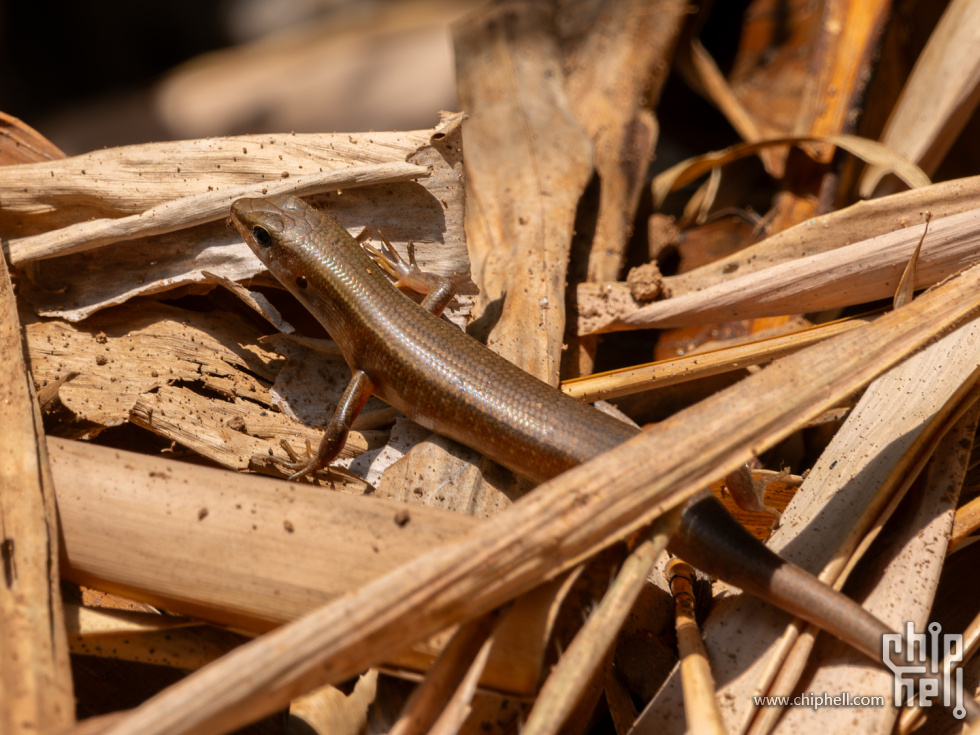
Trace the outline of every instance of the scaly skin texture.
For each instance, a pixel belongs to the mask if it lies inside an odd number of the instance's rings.
[[[320,321],[339,346],[355,376],[317,454],[299,475],[330,463],[343,444],[351,421],[372,392],[422,425],[480,451],[511,470],[542,482],[635,436],[640,431],[582,403],[526,373],[395,289],[383,270],[339,224],[293,196],[238,200],[232,207],[232,222],[269,271]],[[669,548],[690,563],[832,633],[875,660],[881,661],[881,635],[890,630],[857,604],[771,552],[744,529],[709,492],[690,500]]]

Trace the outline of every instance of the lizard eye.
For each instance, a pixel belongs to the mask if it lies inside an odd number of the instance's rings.
[[[251,230],[253,236],[256,242],[263,247],[267,247],[271,245],[273,241],[273,239],[269,231],[262,226],[256,225]]]

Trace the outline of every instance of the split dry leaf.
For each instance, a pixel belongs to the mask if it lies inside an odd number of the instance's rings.
[[[564,284],[576,209],[592,171],[592,143],[574,119],[563,86],[562,58],[553,30],[554,10],[550,5],[513,3],[492,7],[457,25],[454,31],[460,104],[470,116],[465,131],[467,191],[466,227],[474,280],[480,287],[478,314],[497,321],[487,344],[526,371],[550,383],[557,384],[564,320]],[[528,328],[534,329],[535,338],[528,339]]]
[[[968,0],[952,0],[930,36],[893,109],[881,137],[882,142],[930,174],[936,170],[972,115],[980,98],[980,6]],[[888,170],[873,164],[864,174],[858,187],[861,197],[891,193],[895,189],[895,182],[882,181]]]
[[[59,588],[59,536],[53,483],[49,467],[40,410],[25,355],[16,301],[6,262],[0,255],[0,378],[0,426],[4,428],[0,451],[0,569],[3,579],[0,589],[0,731],[13,734],[59,731],[74,724],[74,701],[63,610]]]
[[[667,77],[668,63],[689,7],[684,0],[651,3],[644,0],[601,4],[593,23],[568,60],[566,87],[572,113],[587,132],[593,144],[595,169],[600,182],[599,206],[588,269],[589,281],[604,281],[616,278],[622,268],[642,188],[657,140],[658,126],[650,109],[656,106]]]
[[[548,482],[466,536],[417,558],[349,595],[232,652],[220,662],[195,673],[115,722],[107,733],[223,733],[275,709],[301,692],[351,675],[395,649],[495,607],[581,561],[586,556],[634,532],[795,429],[980,309],[980,268],[972,268],[920,297],[900,311],[885,315],[871,325],[786,357],[747,379],[678,414],[611,451]],[[706,447],[702,439],[706,431],[720,439]],[[414,621],[410,631],[400,624],[408,615]]]
[[[259,198],[290,194],[302,197],[333,190],[378,184],[393,184],[425,178],[429,170],[412,164],[392,162],[384,164],[357,166],[337,171],[326,171],[268,182],[228,186],[222,189],[170,200],[135,215],[83,221],[41,234],[12,239],[8,243],[10,263],[18,267],[29,262],[94,250],[122,241],[165,234],[226,218],[233,202],[241,198]]]
[[[707,288],[701,291],[647,305],[630,314],[616,318],[593,329],[593,333],[645,328],[708,323],[728,320],[811,312],[892,298],[902,274],[922,234],[924,224],[892,232],[834,250],[784,263]],[[915,285],[918,289],[934,284],[977,261],[980,238],[980,208],[932,221],[918,260]]]
[[[911,466],[928,458],[927,449],[980,372],[980,324],[973,320],[874,381],[813,468],[768,543],[777,552],[832,584],[839,584],[847,561],[869,531],[883,522],[882,512],[890,503],[888,492],[902,492],[916,475]],[[728,727],[743,727],[754,714],[751,694],[767,690],[782,659],[796,638],[783,636],[789,616],[745,596],[730,596],[719,603],[704,628],[709,651],[729,647],[731,627],[741,629],[738,651],[714,658],[716,680],[726,682],[719,691]],[[933,529],[917,538],[922,522],[908,530],[908,561],[881,583],[881,600],[874,613],[897,629],[908,620],[918,621],[920,630],[928,612],[943,555],[933,550],[946,542],[955,498],[940,499],[941,504],[950,511],[937,522],[935,506],[926,512]],[[674,677],[643,713],[638,733],[675,730],[684,721],[678,680]],[[870,676],[865,688],[848,690],[854,695],[870,693],[890,697],[891,677],[854,658],[855,665]],[[933,566],[933,574],[908,573],[907,566]],[[915,303],[887,316],[899,320]],[[826,689],[812,691],[838,691],[828,680]],[[856,713],[843,708],[840,712],[852,718]],[[881,553],[881,559],[891,560],[894,554]],[[815,366],[803,368],[812,377]],[[863,710],[875,714],[878,708]]]

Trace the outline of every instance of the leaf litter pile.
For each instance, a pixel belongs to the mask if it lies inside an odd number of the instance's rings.
[[[4,116],[0,162],[0,229],[6,261],[0,282],[2,373],[0,656],[0,732],[154,733],[297,732],[637,733],[672,732],[951,731],[962,726],[943,706],[895,707],[892,673],[814,628],[666,557],[670,509],[708,485],[770,547],[855,599],[892,628],[963,634],[963,696],[975,696],[980,668],[971,656],[980,635],[975,533],[980,521],[974,442],[980,410],[980,185],[961,142],[976,126],[979,5],[953,0],[943,11],[882,2],[748,3],[723,64],[701,42],[713,11],[675,0],[608,3],[507,2],[481,8],[453,26],[459,108],[430,129],[405,132],[244,135],[100,150],[69,158],[23,122]],[[233,200],[287,192],[303,196],[355,233],[373,227],[431,271],[453,277],[460,292],[447,317],[530,373],[646,426],[646,435],[536,488],[461,445],[425,431],[373,398],[359,417],[339,461],[312,482],[286,483],[280,462],[318,440],[351,374],[323,329],[276,285],[227,221]],[[85,700],[98,686],[102,658],[130,662],[131,696],[98,711]],[[758,514],[736,510],[721,479],[746,462],[741,480],[760,493]],[[755,706],[753,695],[846,696],[847,706]]]

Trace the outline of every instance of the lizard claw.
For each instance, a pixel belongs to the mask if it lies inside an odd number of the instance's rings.
[[[287,479],[291,481],[299,479],[310,474],[316,469],[315,462],[310,441],[307,439],[305,444],[306,448],[306,460],[300,458],[290,444],[285,439],[281,439],[280,444],[289,457],[290,461],[275,460],[284,469],[292,472]]]
[[[380,231],[375,230],[383,244],[384,251],[379,250],[367,242],[361,242],[362,246],[376,264],[380,266],[390,277],[396,287],[404,287],[420,293],[429,294],[437,284],[441,283],[442,279],[426,272],[421,269],[416,260],[414,243],[409,242],[407,247],[408,255],[408,263],[396,252],[387,238]]]

